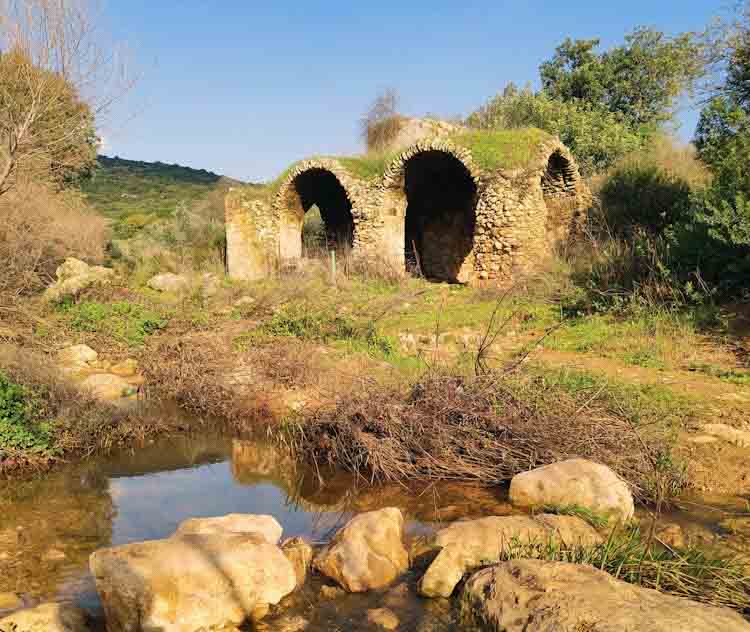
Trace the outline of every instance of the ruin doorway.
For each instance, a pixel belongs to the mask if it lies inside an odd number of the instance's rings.
[[[465,165],[450,153],[436,150],[431,150],[416,154],[406,162],[404,169],[404,185],[407,205],[405,220],[405,254],[407,271],[420,274],[429,279],[458,283],[469,282],[473,269],[472,255],[476,218],[477,188],[474,180]]]
[[[352,213],[352,204],[346,191],[336,175],[327,169],[315,168],[303,172],[292,181],[286,196],[280,219],[280,257],[283,262],[301,258],[303,253],[303,231],[306,215],[312,209],[312,214],[319,213],[321,225],[318,230],[319,234],[314,239],[306,240],[305,254],[310,257],[316,254],[312,245],[317,244],[318,254],[332,250],[343,252],[350,250],[354,240],[354,221]]]
[[[547,236],[550,241],[557,242],[566,238],[570,234],[572,217],[578,207],[577,192],[577,174],[573,164],[559,151],[555,151],[550,156],[541,177],[541,186],[544,200],[547,210]]]

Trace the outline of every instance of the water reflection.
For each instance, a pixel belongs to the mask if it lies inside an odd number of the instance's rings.
[[[407,487],[395,483],[373,487],[349,475],[299,466],[290,456],[267,442],[204,436],[171,440],[64,468],[33,482],[0,482],[0,592],[17,592],[28,606],[49,599],[73,599],[97,613],[100,606],[88,568],[88,556],[99,547],[168,537],[184,519],[238,513],[266,513],[275,516],[284,528],[284,537],[303,535],[315,541],[326,540],[331,531],[354,513],[390,506],[400,507],[407,520],[407,533],[414,534],[457,519],[511,513],[502,489],[448,483]],[[359,622],[369,607],[378,607],[388,595],[350,596],[335,604],[321,604],[313,582],[295,597],[298,612],[302,612],[322,630]],[[419,603],[412,590],[405,607],[415,624],[408,629],[418,629],[437,612],[445,619],[445,606],[435,602]],[[417,582],[410,574],[406,581]]]

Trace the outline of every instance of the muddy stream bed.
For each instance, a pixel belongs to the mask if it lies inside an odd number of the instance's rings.
[[[445,482],[412,489],[393,484],[375,487],[359,484],[349,475],[318,472],[300,465],[265,441],[194,435],[162,441],[140,448],[63,467],[37,480],[0,482],[0,616],[9,612],[8,593],[15,593],[27,607],[49,600],[72,601],[84,606],[103,630],[103,614],[88,567],[88,556],[98,548],[170,536],[184,519],[239,513],[272,514],[284,527],[284,537],[303,536],[317,543],[326,541],[335,529],[356,513],[391,506],[399,507],[406,516],[408,537],[419,536],[457,519],[516,513],[506,501],[506,490]],[[411,590],[384,591],[325,600],[319,596],[323,580],[313,575],[304,588],[283,602],[279,612],[285,617],[300,616],[309,621],[308,631],[368,629],[367,609],[389,606],[401,620],[400,630],[437,631],[459,630],[453,601],[419,599],[413,589],[418,577],[415,569],[405,579]],[[667,516],[667,522],[680,524],[689,539],[726,550],[747,550],[748,537],[726,532],[719,524],[728,517],[716,507],[735,512],[747,511],[746,499],[712,499],[710,509],[705,501]],[[262,630],[283,630],[280,620],[272,615],[259,626]]]

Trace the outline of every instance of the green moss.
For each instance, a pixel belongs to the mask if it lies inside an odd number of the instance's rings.
[[[478,130],[462,131],[452,135],[448,138],[453,144],[470,150],[474,161],[485,171],[494,171],[498,169],[512,169],[528,167],[532,161],[539,157],[539,145],[552,138],[547,132],[534,128],[521,128],[506,130]]]

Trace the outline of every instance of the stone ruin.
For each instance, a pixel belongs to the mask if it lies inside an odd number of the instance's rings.
[[[448,137],[440,135],[422,139],[399,151],[378,179],[364,179],[353,174],[352,159],[314,158],[297,163],[281,181],[259,194],[258,186],[232,189],[226,198],[226,225],[228,272],[231,278],[255,281],[275,274],[281,269],[298,264],[304,258],[302,234],[305,213],[316,205],[325,227],[326,248],[356,260],[372,261],[397,273],[418,273],[429,279],[457,283],[506,285],[539,267],[555,247],[577,234],[592,199],[569,150],[556,138],[546,137],[531,149],[533,158],[522,168],[482,171],[468,148],[453,143]]]

